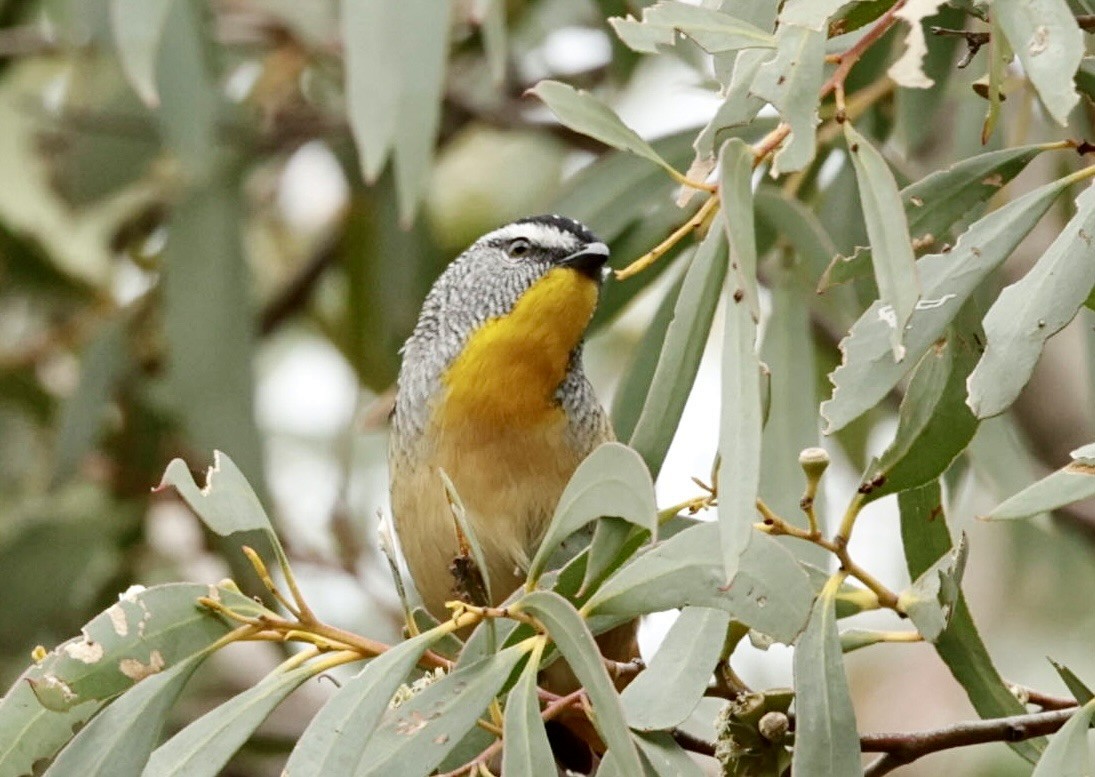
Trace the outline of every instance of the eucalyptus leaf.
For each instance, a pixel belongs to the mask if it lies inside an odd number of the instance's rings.
[[[156,106],[159,102],[156,74],[160,43],[163,36],[173,0],[111,0],[110,7],[112,27],[122,69],[136,92],[147,105]]]
[[[1081,681],[1069,668],[1049,658],[1051,663],[1077,702],[1082,705],[1090,702],[1095,699],[1095,695],[1086,684]]]
[[[752,183],[752,172],[755,159],[752,147],[740,139],[734,138],[723,144],[720,154],[718,169],[719,193],[721,204],[721,222],[725,230],[730,250],[730,262],[733,269],[736,284],[744,293],[746,302],[755,320],[759,320],[760,312],[757,279],[757,253]]]
[[[1072,452],[1073,462],[1031,485],[1003,502],[984,518],[988,520],[1004,520],[1028,518],[1095,496],[1095,442]]]
[[[657,53],[659,45],[674,46],[678,34],[683,34],[710,54],[752,48],[772,48],[776,45],[773,36],[735,16],[713,9],[670,0],[662,0],[654,5],[643,9],[641,21],[631,18],[610,18],[609,23],[623,42],[633,50],[644,53]]]
[[[684,607],[648,665],[628,686],[620,696],[629,727],[642,731],[653,731],[673,728],[687,719],[703,696],[725,640],[730,617],[726,611],[701,607]]]
[[[842,649],[837,627],[834,602],[836,593],[842,582],[842,575],[834,575],[818,595],[805,630],[796,643],[793,661],[796,725],[792,770],[799,774],[823,774],[829,777],[853,777],[863,774],[855,715],[845,674]]]
[[[531,777],[554,777],[557,773],[551,749],[540,710],[537,681],[538,661],[530,660],[508,696],[505,709],[504,728],[505,734],[503,752],[502,775],[527,775]]]
[[[1076,200],[1077,212],[1034,266],[1023,278],[1004,289],[985,317],[985,352],[969,379],[969,406],[979,419],[998,414],[1011,405],[1029,379],[1048,339],[1065,327],[1077,314],[1095,284],[1095,262],[1091,261],[1095,246],[1095,187],[1088,187]]]
[[[948,624],[961,591],[960,587],[968,551],[968,544],[963,533],[956,547],[949,551],[919,576],[913,584],[899,595],[898,604],[928,642],[935,642]]]
[[[1089,731],[1095,712],[1095,701],[1089,701],[1077,711],[1051,739],[1049,744],[1032,773],[1032,777],[1084,777],[1091,774],[1094,768],[1090,754]]]

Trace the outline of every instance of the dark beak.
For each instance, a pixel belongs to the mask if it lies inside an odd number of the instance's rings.
[[[610,252],[607,244],[596,242],[587,245],[578,251],[560,260],[561,265],[570,267],[586,275],[592,279],[598,281],[602,280],[603,269],[610,256]]]

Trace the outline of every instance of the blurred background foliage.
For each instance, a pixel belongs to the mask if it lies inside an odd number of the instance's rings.
[[[716,82],[700,49],[685,44],[642,58],[618,42],[605,18],[642,10],[638,0],[458,0],[446,23],[386,44],[409,73],[430,71],[421,36],[449,41],[434,83],[400,84],[412,98],[393,115],[388,154],[359,161],[351,118],[362,103],[343,88],[353,27],[335,0],[0,0],[0,433],[0,678],[5,686],[26,664],[30,648],[66,638],[134,581],[252,579],[177,503],[152,493],[167,461],[178,454],[202,470],[215,448],[227,451],[265,498],[313,604],[335,623],[389,638],[398,633],[399,611],[373,543],[377,516],[386,503],[385,428],[400,347],[435,276],[476,235],[518,216],[554,210],[581,219],[612,246],[618,267],[660,241],[697,206],[677,207],[675,186],[657,167],[565,129],[523,92],[545,77],[596,90],[682,171],[693,160],[692,140],[719,106]],[[1062,691],[1041,653],[1048,649],[1080,674],[1095,672],[1089,648],[1095,613],[1087,603],[1095,580],[1095,506],[1082,503],[1033,525],[977,526],[970,518],[1069,459],[1066,452],[1095,438],[1095,314],[1087,309],[1049,348],[1031,384],[1011,412],[982,426],[971,448],[947,474],[953,521],[974,535],[968,586],[973,609],[1006,678]],[[818,442],[816,404],[832,390],[825,376],[840,359],[835,343],[877,294],[869,277],[815,296],[825,258],[867,243],[852,168],[830,137],[793,186],[821,223],[819,260],[793,261],[758,193],[758,228],[767,323],[762,354],[774,370],[771,417],[784,454]],[[929,37],[930,90],[897,90],[874,103],[856,125],[883,147],[902,184],[978,151],[985,103],[970,90],[985,63],[956,71],[961,39]],[[928,648],[911,655],[902,672],[893,672],[893,652],[855,654],[848,666],[862,730],[917,728],[971,716],[967,701]],[[657,353],[656,309],[679,275],[678,249],[637,279],[607,286],[589,352],[594,382],[607,402],[629,365]],[[688,474],[706,477],[715,447],[716,383],[706,362],[658,489],[666,501],[691,495]],[[1031,90],[1016,76],[987,149],[1066,137],[1093,139],[1095,114],[1087,98],[1064,130],[1046,121]],[[895,428],[896,396],[824,443],[838,456],[847,487]],[[242,753],[233,773],[270,774],[305,721],[289,705]],[[893,508],[887,499],[861,521],[862,563],[903,575]],[[247,684],[247,663],[225,659],[180,711],[190,715]],[[966,774],[1022,773],[1023,765],[997,746],[942,756]],[[1000,202],[1077,167],[1076,156],[1046,154],[998,198]],[[893,32],[853,70],[848,94],[880,78],[900,41]],[[1019,276],[1069,216],[1067,203],[1037,229],[1006,271]],[[789,513],[802,490],[793,457],[776,455],[764,464],[787,473],[768,502]],[[787,677],[786,654],[745,668],[770,686]],[[934,23],[962,26],[964,14],[945,6]],[[157,11],[167,15],[161,39],[147,22]],[[918,773],[932,774],[939,761],[928,757]],[[870,19],[872,2],[852,9]]]

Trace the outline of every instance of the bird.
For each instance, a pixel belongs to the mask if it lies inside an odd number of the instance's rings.
[[[426,609],[439,621],[450,617],[445,603],[460,597],[452,566],[462,550],[442,473],[449,478],[482,551],[493,605],[500,604],[524,582],[527,570],[565,486],[579,464],[600,444],[615,439],[611,423],[583,369],[582,353],[585,334],[597,306],[610,254],[608,247],[580,222],[557,214],[522,218],[481,236],[443,271],[427,294],[414,330],[403,347],[389,443],[390,494],[393,522],[406,565]]]

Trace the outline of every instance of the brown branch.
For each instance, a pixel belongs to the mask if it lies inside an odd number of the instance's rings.
[[[1065,709],[970,722],[965,722],[925,732],[867,734],[860,737],[861,752],[883,752],[883,756],[871,764],[865,772],[865,777],[880,777],[891,772],[898,767],[912,762],[924,756],[944,750],[994,742],[1018,742],[1053,733],[1062,727],[1079,708],[1074,706]]]
[[[716,749],[716,745],[686,732],[678,728],[674,728],[671,732],[673,738],[684,750],[714,758]]]

